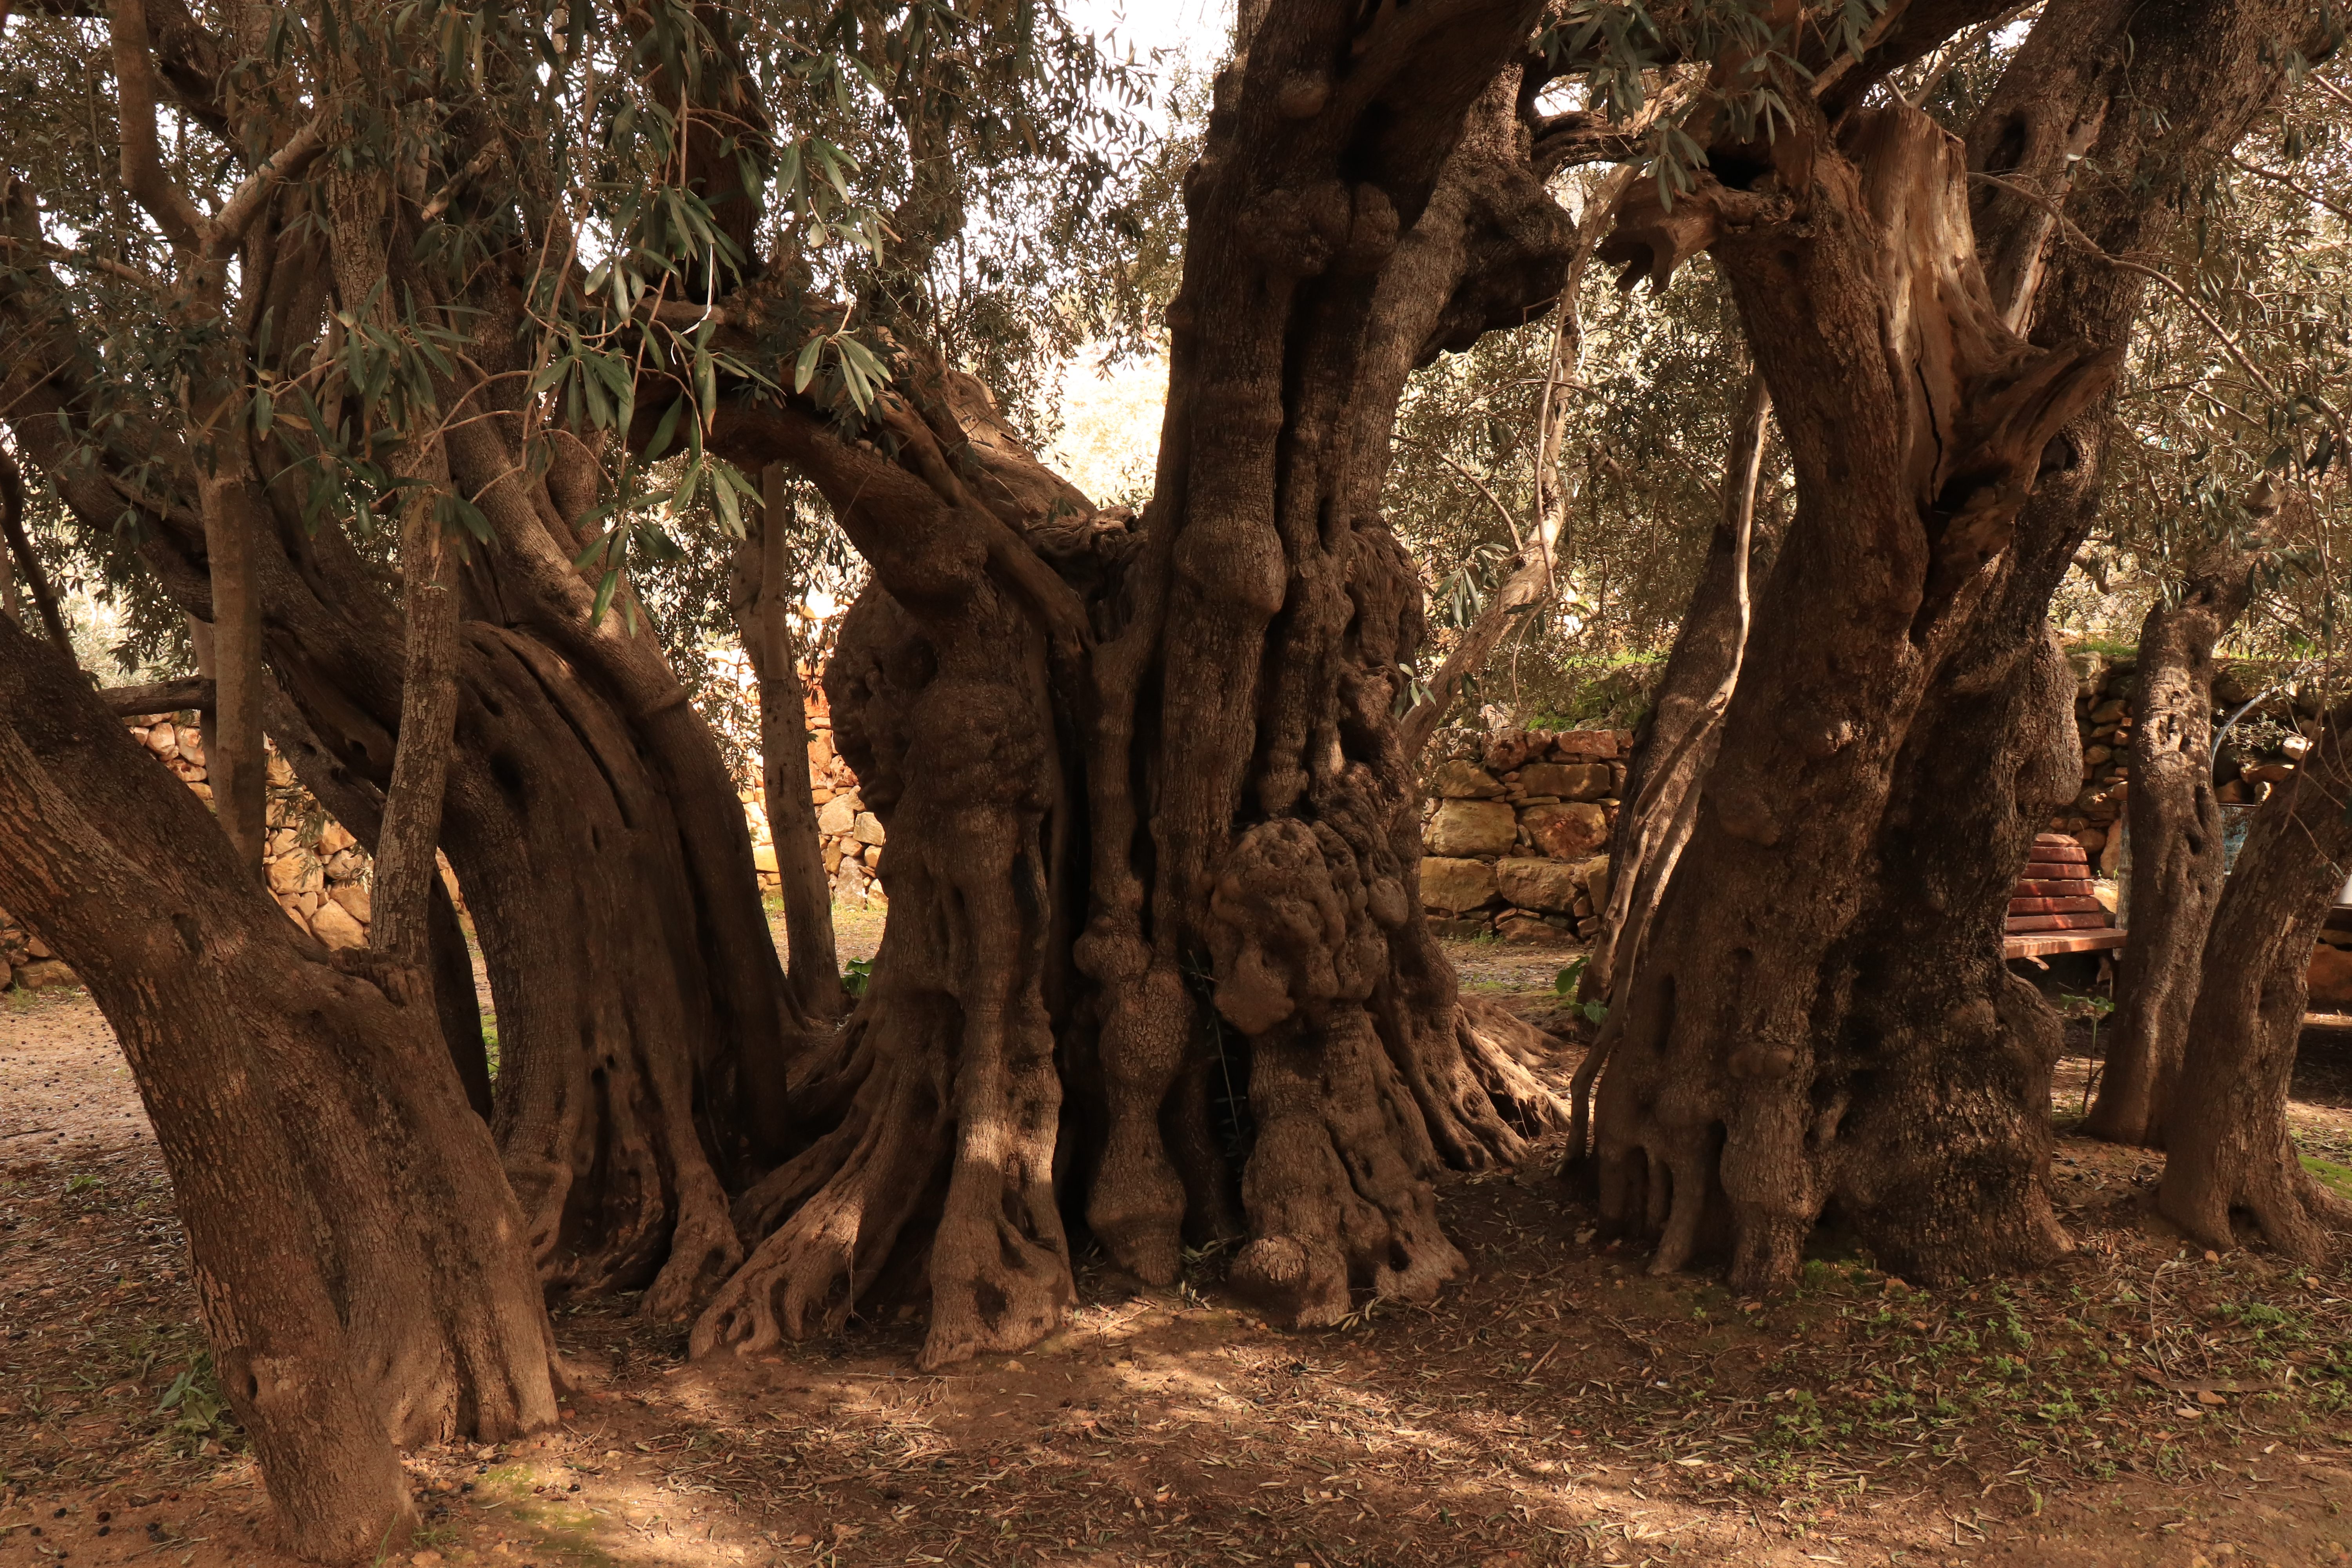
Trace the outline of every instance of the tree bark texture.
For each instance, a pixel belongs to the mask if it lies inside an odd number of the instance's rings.
[[[1882,871],[1878,890],[1841,955],[1853,1004],[1832,1028],[1860,1047],[1874,1040],[1914,1042],[1955,1131],[1913,1140],[1918,1160],[1850,1218],[1892,1267],[1974,1275],[2030,1263],[2065,1244],[2047,1215],[2047,1076],[2063,1037],[2055,1014],[2008,973],[2000,956],[2003,916],[2033,837],[2080,788],[2080,752],[2071,688],[2046,616],[2052,595],[2096,521],[2105,453],[2116,428],[2112,398],[2102,396],[2048,445],[2010,547],[1987,563],[1990,580],[1914,720],[1872,850]],[[2166,193],[2235,143],[2273,100],[2284,77],[2278,39],[2306,35],[2313,17],[2292,3],[2132,6],[2084,0],[2047,7],[1969,133],[1969,163],[2063,203],[2071,222],[2107,255],[2143,254],[2159,244],[2179,215]],[[2044,212],[2002,187],[1971,182],[1975,238],[2004,320],[2027,321],[2035,344],[2126,343],[2141,300],[2142,282],[2043,226]],[[2053,247],[2043,263],[2010,240],[2022,223]],[[2090,156],[2071,163],[2068,150],[2096,126]]]
[[[208,578],[207,619],[215,629],[215,710],[206,735],[208,771],[215,813],[241,863],[257,878],[266,843],[266,757],[261,716],[264,673],[256,535],[266,525],[252,484],[234,458],[231,472],[203,474],[196,481]],[[222,433],[229,445],[242,441],[242,420],[233,433]]]
[[[412,501],[402,521],[401,563],[404,626],[401,714],[394,758],[373,865],[370,946],[422,980],[429,963],[428,912],[439,880],[437,850],[457,707],[456,679],[458,621],[455,545],[445,534],[428,497]]]
[[[15,566],[10,577],[8,613],[14,619],[18,614],[15,584],[19,578],[39,617],[41,626],[56,647],[71,657],[71,643],[54,590],[33,548],[25,525],[26,497],[21,475],[12,456],[0,452],[0,546]]]
[[[1666,1231],[1658,1263],[1678,1262],[1699,1236],[1729,1240],[1743,1277],[1780,1278],[1805,1225],[1832,1200],[1890,1266],[1928,1278],[2032,1264],[2065,1246],[2046,1197],[2047,1074],[2059,1040],[2055,1017],[2000,964],[2000,915],[2032,834],[2074,790],[2080,771],[2065,673],[2046,635],[2043,609],[2095,514],[2105,405],[2092,384],[2066,407],[2065,433],[2015,427],[2007,508],[1953,518],[1944,503],[1926,508],[1934,563],[1906,552],[1899,574],[1924,573],[1881,613],[1907,611],[1913,630],[1878,669],[1867,634],[1829,639],[1862,675],[1841,700],[1790,690],[1764,702],[1791,750],[1783,768],[1744,777],[1737,699],[1701,814],[1773,837],[1820,826],[1810,782],[1823,768],[1865,767],[1869,801],[1821,840],[1822,860],[1776,880],[1727,879],[1713,851],[1690,851],[1709,867],[1710,897],[1671,889],[1661,925],[1682,900],[1747,908],[1698,948],[1747,964],[1761,921],[1786,919],[1788,886],[1863,871],[1862,896],[1820,910],[1832,937],[1800,959],[1776,953],[1771,966],[1801,976],[1780,1038],[1756,1027],[1757,1009],[1733,1014],[1713,1065],[1686,1058],[1682,1071],[1738,1094],[1754,1119],[1752,1075],[1813,1089],[1783,1101],[1778,1162],[1758,1168],[1733,1155],[1729,1122],[1715,1172],[1790,1195],[1780,1213],[1742,1222],[1737,1203],[1706,1204],[1687,1231]],[[2124,171],[2193,166],[2242,132],[2277,77],[2264,40],[2302,24],[2282,6],[2140,8],[2126,20],[2090,1],[2048,8],[1970,137],[1969,160],[1980,168],[2002,139],[1985,129],[2031,99],[2065,128],[2031,175],[2064,198],[2067,133],[2096,119],[2104,184],[2071,195],[2082,226],[2109,250],[2135,249],[2168,223],[2158,181]],[[2016,310],[2017,271],[1988,237],[2003,219],[1979,200],[1969,222],[1953,169],[1938,221],[1956,254],[1983,251],[1995,265],[1942,300],[1968,299],[1990,339],[2030,319],[2033,350],[2057,361],[2084,342],[2120,345],[2138,299],[2137,280],[2075,255],[2043,285],[2029,317]],[[1621,1224],[1664,1226],[1676,1205],[1644,1171],[1654,1138],[1624,1167],[1611,1209]],[[1785,584],[1839,571],[1842,563],[1785,548],[1758,613],[1759,651],[1789,634],[1774,628]],[[1780,397],[1772,339],[1741,301],[1798,463],[1800,513],[1790,544],[1806,535],[1803,416]],[[1662,263],[1712,236],[1686,212],[1628,258]],[[1652,988],[1653,1017],[1679,1030],[1716,997]],[[2161,99],[2166,113],[2105,115],[2086,100],[2126,89]],[[1707,1120],[1685,1110],[1678,1159],[1705,1174]],[[1682,1091],[1673,1074],[1645,1074],[1628,1098]],[[1849,109],[1839,139],[1852,148],[1878,110]],[[1848,437],[1839,460],[1874,469],[1886,461]],[[1740,258],[1720,243],[1716,256],[1738,290],[1749,288]],[[1760,699],[1771,676],[1759,665],[1741,679]],[[1736,215],[1759,189],[1748,180],[1727,208]],[[1748,1229],[1779,1237],[1754,1249]]]
[[[66,659],[8,626],[0,629],[0,900],[78,969],[123,1046],[175,1184],[223,1389],[248,1431],[293,1545],[302,1554],[344,1560],[377,1551],[406,1518],[405,1482],[393,1447],[467,1436],[497,1441],[554,1420],[553,1352],[539,1288],[519,1239],[521,1219],[485,1128],[466,1105],[430,1015],[334,966],[323,947],[289,926],[186,790],[140,752]]]
[[[429,885],[426,929],[435,1009],[448,1053],[471,1107],[487,1122],[493,1113],[493,1094],[470,947],[446,884],[437,874]],[[384,792],[354,774],[327,750],[283,689],[273,684],[266,692],[265,722],[278,750],[304,786],[372,857],[381,841]]]
[[[758,1248],[696,1328],[696,1348],[759,1347],[835,1324],[896,1281],[929,1289],[928,1365],[1034,1341],[1066,1311],[1073,1221],[1140,1279],[1172,1282],[1187,1244],[1234,1243],[1231,1282],[1287,1324],[1337,1322],[1361,1291],[1424,1300],[1464,1265],[1437,1221],[1431,1179],[1441,1161],[1472,1168],[1514,1158],[1559,1108],[1520,1063],[1536,1037],[1499,1010],[1466,1005],[1420,916],[1415,787],[1395,718],[1400,676],[1422,635],[1418,580],[1376,511],[1395,401],[1412,365],[1550,302],[1574,230],[1545,192],[1512,61],[1533,9],[1475,2],[1356,16],[1334,4],[1275,6],[1227,75],[1187,197],[1194,237],[1172,318],[1171,386],[1155,498],[1135,528],[1039,467],[1002,427],[982,388],[910,350],[880,408],[897,463],[788,404],[722,416],[710,440],[742,464],[784,460],[819,485],[876,574],[826,672],[837,741],[889,835],[881,867],[893,908],[873,980],[835,1052],[795,1070],[796,1096],[835,1129],[747,1194],[736,1215]]]
[[[2250,559],[2234,559],[2182,584],[2178,599],[2159,599],[2145,618],[2139,639],[2127,820],[2132,847],[2129,896],[2130,933],[2117,967],[2116,1003],[2100,1090],[2083,1130],[2106,1141],[2158,1148],[2196,999],[2201,953],[2222,885],[2224,853],[2221,815],[2213,785],[2212,711],[2213,648],[2243,613],[2250,596]]]
[[[1735,692],[1752,617],[1756,510],[1770,411],[1769,389],[1760,375],[1753,377],[1727,455],[1722,497],[1723,512],[1648,713],[1643,716],[1622,794],[1630,805],[1620,813],[1611,844],[1611,892],[1602,914],[1603,927],[1578,987],[1581,995],[1606,999],[1615,989],[1621,936],[1629,946],[1629,963],[1635,962],[1648,926],[1694,827],[1700,784],[1715,757],[1721,718]],[[1597,1050],[1578,1077],[1585,1082],[1605,1059]],[[1570,1159],[1582,1158],[1583,1140],[1571,1136]]]
[[[1769,152],[1771,172],[1735,190],[1703,178],[1696,200],[1631,213],[1605,254],[1661,274],[1696,246],[1709,243],[1738,301],[1794,466],[1799,504],[1764,592],[1685,861],[1706,869],[1668,888],[1626,998],[1625,1038],[1611,1060],[1595,1108],[1602,1209],[1612,1225],[1658,1236],[1654,1270],[1679,1269],[1704,1246],[1728,1244],[1736,1286],[1759,1290],[1793,1279],[1803,1239],[1829,1203],[1866,1207],[1889,1174],[1885,1129],[1946,1119],[1891,1039],[1862,1050],[1818,1026],[1841,1008],[1836,949],[1863,907],[1873,871],[1864,852],[1884,815],[1904,734],[2035,479],[2044,445],[2112,376],[2116,354],[2082,344],[2037,350],[2003,327],[1971,252],[1963,156],[1957,142],[1904,106],[1854,111],[1833,138],[1808,100]],[[2031,1202],[1987,1194],[1979,1224],[2043,1229]]]
[[[2285,1107],[2304,1018],[2308,968],[2318,931],[2352,870],[2352,759],[2346,749],[2352,703],[2330,714],[2319,743],[2260,809],[2212,917],[2178,1084],[2166,1121],[2167,1166],[2156,1200],[2159,1212],[2208,1247],[2234,1246],[2233,1218],[2242,1215],[2275,1249],[2315,1267],[2334,1258],[2352,1220],[2352,1206],[2323,1187],[2302,1164],[2285,1121]]]

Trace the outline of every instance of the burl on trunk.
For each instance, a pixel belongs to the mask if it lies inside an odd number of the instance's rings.
[[[818,484],[876,573],[826,675],[839,741],[887,827],[892,916],[874,982],[835,1049],[795,1068],[798,1108],[834,1129],[737,1205],[757,1251],[697,1328],[697,1347],[758,1346],[842,1321],[863,1296],[927,1283],[932,1313],[925,1364],[1034,1340],[1070,1301],[1068,1221],[1080,1217],[1118,1262],[1148,1281],[1172,1282],[1188,1243],[1233,1243],[1233,1281],[1288,1324],[1336,1322],[1359,1289],[1424,1299],[1464,1267],[1434,1214],[1435,1169],[1510,1159],[1558,1106],[1519,1062],[1534,1033],[1496,1010],[1465,1005],[1420,916],[1419,827],[1411,760],[1396,736],[1400,671],[1422,637],[1419,581],[1376,510],[1394,402],[1412,364],[1549,301],[1574,230],[1545,191],[1515,89],[1533,6],[1469,0],[1364,14],[1328,3],[1279,6],[1226,75],[1188,195],[1192,239],[1172,321],[1171,382],[1156,495],[1138,525],[1097,509],[1019,447],[977,383],[908,348],[876,412],[888,443],[850,443],[816,412],[788,401],[722,414],[710,442],[745,465],[783,460]]]

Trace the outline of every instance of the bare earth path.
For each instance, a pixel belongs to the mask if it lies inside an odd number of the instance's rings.
[[[1540,1163],[1521,1175],[1446,1180],[1447,1215],[1477,1272],[1431,1310],[1381,1306],[1342,1331],[1268,1332],[1222,1295],[1217,1257],[1201,1258],[1180,1293],[1143,1292],[1090,1265],[1073,1327],[1045,1346],[930,1376],[912,1371],[919,1323],[878,1322],[777,1358],[687,1365],[681,1331],[596,1302],[556,1318],[578,1384],[564,1429],[497,1451],[431,1450],[412,1458],[427,1528],[384,1562],[474,1565],[1149,1564],[1945,1563],[2196,1565],[2352,1563],[2352,1275],[2308,1276],[2263,1253],[2192,1254],[2144,1221],[2135,1194],[2156,1162],[2068,1137],[2057,1174],[2077,1255],[2036,1279],[1919,1291],[1830,1247],[1788,1299],[1739,1302],[1706,1276],[1656,1280],[1588,1234],[1586,1214]],[[77,992],[0,1004],[0,1565],[283,1568],[256,1527],[263,1499],[235,1430],[212,1401],[170,1196],[129,1076],[96,1009]],[[2314,1153],[2352,1163],[2352,1053],[2322,1042],[2298,1087],[2297,1126]],[[1555,1019],[1543,993],[1565,954],[1473,947],[1458,953],[1472,982]],[[879,919],[846,922],[844,957],[871,952]],[[2079,1100],[2084,1061],[2069,1061],[2057,1094],[2063,1121]]]

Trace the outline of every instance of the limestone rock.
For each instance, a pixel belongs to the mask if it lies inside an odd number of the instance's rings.
[[[755,844],[753,856],[756,871],[767,874],[780,874],[777,854],[772,842]]]
[[[1532,806],[1526,812],[1523,820],[1533,843],[1552,859],[1581,861],[1603,847],[1609,839],[1609,825],[1606,811],[1600,805],[1582,801]]]
[[[36,960],[15,970],[14,976],[16,985],[29,991],[79,985],[80,982],[73,970],[61,961],[51,958]]]
[[[331,888],[329,896],[355,920],[364,924],[372,921],[372,894],[367,887],[355,883],[348,883]]]
[[[830,799],[820,812],[818,819],[819,831],[828,837],[836,837],[849,834],[855,826],[858,814],[855,801],[843,795]]]
[[[1423,906],[1458,913],[1481,907],[1495,898],[1497,883],[1495,868],[1476,859],[1428,856],[1421,863],[1421,894]]]
[[[1525,914],[1515,914],[1506,917],[1497,922],[1496,929],[1503,941],[1513,943],[1533,943],[1557,942],[1562,934],[1539,918]]]
[[[1520,787],[1528,795],[1553,795],[1563,801],[1595,801],[1611,794],[1612,782],[1611,768],[1605,763],[1529,763],[1521,770]]]
[[[268,882],[272,891],[283,897],[320,890],[325,881],[324,870],[317,859],[299,848],[284,854],[269,862],[267,868]]]
[[[1491,733],[1486,739],[1485,748],[1486,767],[1492,773],[1504,773],[1519,768],[1529,756],[1539,753],[1548,741],[1523,730],[1502,730]]]
[[[1581,867],[1558,859],[1510,858],[1498,860],[1495,868],[1496,882],[1504,897],[1520,907],[1556,912],[1570,911],[1582,889]]]
[[[323,858],[330,858],[356,843],[354,837],[339,823],[330,822],[322,828],[318,844],[318,853]]]
[[[886,842],[886,830],[877,816],[869,811],[856,813],[854,821],[854,836],[859,843],[870,846],[880,846]]]
[[[363,947],[368,940],[366,931],[353,916],[338,902],[328,899],[308,917],[310,930],[331,950]]]
[[[1517,835],[1517,820],[1509,805],[1497,800],[1450,799],[1442,803],[1424,830],[1424,847],[1433,855],[1444,857],[1497,855],[1511,849]]]
[[[1620,750],[1616,732],[1605,731],[1577,731],[1562,732],[1553,737],[1551,750],[1554,756],[1567,763],[1605,763],[1615,759]]]
[[[1593,910],[1600,911],[1607,909],[1612,893],[1612,863],[1609,857],[1604,854],[1595,856],[1579,864],[1574,870],[1577,879],[1583,888]]]
[[[2331,946],[2317,946],[2315,950],[2307,973],[2308,993],[2306,1005],[2313,1010],[2343,1011],[2352,1008],[2352,953]]]
[[[1491,774],[1466,760],[1458,759],[1443,763],[1431,778],[1433,795],[1446,799],[1496,798],[1505,793],[1504,785]]]

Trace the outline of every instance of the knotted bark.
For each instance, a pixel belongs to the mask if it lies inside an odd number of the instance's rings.
[[[1659,1237],[1654,1269],[1677,1269],[1704,1244],[1728,1241],[1738,1287],[1766,1289],[1792,1279],[1803,1237],[1832,1200],[1865,1204],[1895,1175],[1886,1128],[1943,1128],[1971,1112],[1928,1075],[1902,1070],[1907,1041],[1825,1034],[1854,982],[1837,959],[1876,871],[1870,858],[1905,735],[1933,674],[1985,586],[1985,563],[2003,551],[2051,437],[2108,382],[2116,356],[2084,345],[2032,348],[2004,326],[1973,257],[1961,147],[1917,112],[1900,107],[1854,112],[1834,139],[1809,106],[1770,148],[1769,171],[1732,191],[1708,177],[1668,215],[1652,204],[1631,211],[1603,257],[1655,272],[1705,243],[1731,283],[1793,458],[1799,506],[1756,610],[1755,631],[1685,860],[1707,873],[1676,879],[1657,912],[1648,953],[1631,976],[1625,1034],[1603,1079],[1595,1111],[1603,1215],[1614,1226]],[[2032,1235],[2046,1231],[2046,1206],[2012,1189],[1975,1205],[1974,1226]],[[1944,1022],[1989,1034],[1998,1021],[1990,1003]],[[1932,1268],[1949,1239],[1928,1234],[1917,1252]]]
[[[2206,1247],[2234,1246],[2233,1220],[2242,1215],[2275,1249],[2315,1267],[2334,1258],[2352,1223],[2352,1205],[2326,1190],[2303,1165],[2286,1124],[2285,1107],[2305,1014],[2308,970],[2317,932],[2352,870],[2352,755],[2347,755],[2352,703],[2329,715],[2318,744],[2260,809],[2211,919],[2178,1083],[2166,1121],[2167,1166],[2157,1196],[2158,1210]]]
[[[2200,957],[2225,874],[2221,814],[2212,783],[2212,650],[2242,614],[2250,598],[2252,558],[2232,556],[2151,605],[2139,637],[2127,820],[2133,849],[2128,903],[2130,931],[2116,973],[2116,1001],[2100,1090],[2083,1130],[2094,1138],[2159,1148],[2197,996]]]
[[[1559,1107],[1526,1064],[1543,1049],[1533,1030],[1493,1008],[1465,1008],[1419,910],[1419,817],[1396,699],[1422,631],[1418,579],[1376,511],[1395,400],[1414,363],[1548,302],[1575,231],[1544,191],[1511,58],[1532,11],[1475,2],[1361,17],[1323,3],[1278,8],[1222,84],[1203,156],[1187,184],[1194,242],[1173,320],[1171,388],[1155,499],[1139,521],[1101,510],[1021,448],[977,384],[909,347],[877,414],[892,450],[849,443],[806,409],[751,404],[720,418],[710,441],[743,463],[784,460],[818,484],[877,575],[826,674],[838,739],[885,826],[892,918],[870,989],[835,1047],[795,1066],[797,1104],[833,1128],[738,1204],[738,1223],[763,1241],[696,1330],[697,1349],[762,1345],[841,1322],[863,1300],[927,1287],[932,1313],[925,1364],[1030,1342],[1058,1321],[1070,1298],[1068,1219],[1147,1281],[1173,1282],[1188,1245],[1231,1244],[1231,1282],[1287,1324],[1337,1322],[1365,1292],[1425,1299],[1464,1267],[1437,1219],[1431,1178],[1442,1162],[1475,1168],[1514,1158]]]

